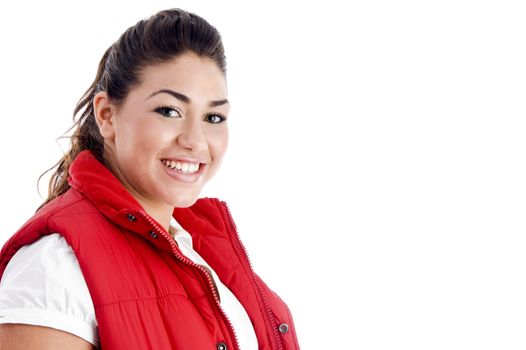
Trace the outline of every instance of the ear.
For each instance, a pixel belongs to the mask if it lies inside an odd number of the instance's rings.
[[[108,139],[113,140],[115,135],[114,118],[114,114],[115,108],[110,102],[108,95],[105,91],[100,91],[94,96],[93,101],[93,109],[96,122],[99,128],[101,134],[104,139]]]

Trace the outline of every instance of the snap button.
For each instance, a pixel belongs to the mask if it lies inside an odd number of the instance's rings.
[[[280,324],[278,328],[281,333],[284,334],[288,332],[289,328],[289,326],[285,323],[281,323],[283,324]]]
[[[221,342],[217,344],[217,350],[226,350],[228,349],[226,344],[222,342]]]
[[[152,238],[157,239],[158,237],[157,233],[156,233],[153,231],[149,231],[149,234]]]
[[[128,212],[127,217],[130,222],[136,221],[136,218],[133,214],[129,213]]]

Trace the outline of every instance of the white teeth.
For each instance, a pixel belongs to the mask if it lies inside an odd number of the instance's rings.
[[[164,165],[178,171],[189,174],[190,173],[196,173],[199,168],[199,163],[193,164],[195,163],[183,163],[175,161],[165,160],[162,161]]]

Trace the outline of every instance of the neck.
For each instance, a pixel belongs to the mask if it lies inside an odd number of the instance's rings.
[[[149,215],[158,223],[169,233],[170,222],[172,217],[173,212],[173,208],[171,206],[164,204],[164,205],[157,203],[152,203],[146,200],[139,198],[132,193],[136,199],[141,205],[148,215]]]
[[[169,232],[170,223],[173,213],[174,208],[166,203],[155,202],[148,199],[142,196],[131,188],[126,186],[131,195],[133,196],[142,207],[146,213],[150,216],[168,232]]]

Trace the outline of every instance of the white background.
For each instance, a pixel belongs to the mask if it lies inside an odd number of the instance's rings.
[[[30,217],[42,200],[36,190],[37,176],[57,161],[62,151],[55,140],[70,126],[73,106],[93,80],[100,57],[127,27],[162,9],[176,6],[197,13],[218,28],[223,37],[228,61],[229,98],[232,103],[229,150],[220,172],[201,194],[227,200],[257,272],[291,307],[302,349],[526,349],[526,167],[525,162],[526,14],[521,1],[374,1],[322,2],[116,1],[27,1],[0,5],[0,142],[2,162],[0,244]],[[46,191],[47,176],[41,185],[43,195]]]

